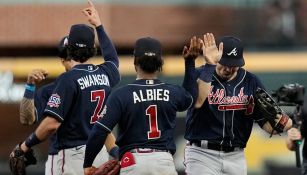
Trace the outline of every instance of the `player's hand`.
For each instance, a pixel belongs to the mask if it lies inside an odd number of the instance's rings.
[[[93,166],[91,167],[84,168],[84,175],[90,175],[94,174],[94,173],[97,169],[97,168]]]
[[[215,41],[214,35],[212,33],[208,33],[204,35],[203,46],[202,48],[204,57],[206,62],[206,63],[210,64],[215,65],[218,63],[222,56],[223,50],[223,43],[221,43],[219,44],[219,48],[217,48]]]
[[[302,139],[301,132],[296,128],[292,128],[287,131],[288,137],[291,141],[300,140]]]
[[[199,55],[201,51],[203,42],[202,41],[201,39],[197,39],[195,35],[194,37],[191,38],[190,42],[190,46],[188,47],[189,46],[184,46],[182,54],[185,60],[186,59],[196,59]]]
[[[96,27],[100,26],[102,24],[100,19],[98,11],[96,10],[94,4],[90,1],[92,0],[88,0],[88,3],[89,7],[83,9],[82,11],[83,13],[87,18],[90,24],[91,24]]]
[[[23,142],[20,146],[20,147],[23,152],[27,152],[31,149],[30,148],[26,146],[25,142]]]
[[[32,70],[32,72],[28,74],[27,82],[28,84],[32,84],[36,85],[35,84],[40,82],[46,78],[48,74],[48,72],[42,69],[36,69]]]

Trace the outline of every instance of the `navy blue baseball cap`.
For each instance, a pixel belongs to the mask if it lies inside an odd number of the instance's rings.
[[[91,27],[87,25],[83,24],[78,24],[71,26],[71,27],[69,35],[68,45],[77,48],[92,48],[94,47],[95,39],[94,29]]]
[[[245,65],[245,63],[243,55],[243,45],[240,39],[237,38],[232,36],[225,36],[221,38],[220,37],[219,43],[222,42],[223,42],[223,52],[222,57],[219,62],[222,65],[232,67],[241,67]]]
[[[58,57],[63,58],[67,58],[67,50],[68,40],[68,36],[64,36],[66,37],[63,37],[59,43],[58,48]]]
[[[135,57],[148,56],[154,56],[158,58],[161,58],[162,54],[162,48],[161,43],[157,40],[153,38],[149,37],[144,37],[146,38],[141,38],[136,41],[134,49],[134,55]]]

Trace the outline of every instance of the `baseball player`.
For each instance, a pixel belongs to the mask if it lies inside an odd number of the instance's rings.
[[[89,63],[89,58],[95,55],[96,51],[94,44],[94,30],[90,27],[83,24],[73,25],[68,36],[67,53],[67,58],[70,62],[70,70],[60,76],[56,81],[52,88],[52,92],[47,103],[43,114],[36,113],[45,117],[36,130],[27,140],[20,145],[21,149],[25,152],[35,145],[40,143],[50,136],[56,133],[56,138],[51,147],[54,147],[54,152],[57,152],[57,159],[51,159],[57,170],[53,171],[53,166],[49,170],[48,174],[83,174],[82,166],[83,162],[86,141],[92,126],[97,120],[108,97],[112,88],[118,83],[120,78],[118,70],[119,63],[116,51],[104,30],[101,24],[98,13],[91,2],[89,2],[90,6],[82,11],[88,18],[91,24],[93,24],[96,28],[105,63],[97,66]],[[113,149],[109,152],[114,152],[113,156],[117,157],[116,152],[117,149],[114,144],[114,136],[108,136],[111,140],[109,147]],[[34,86],[28,85],[33,89],[26,88],[27,93],[32,93],[32,99]],[[98,166],[104,162],[99,162]]]
[[[47,75],[46,71],[42,69],[34,69],[28,76],[25,93],[23,98],[20,104],[20,120],[22,124],[27,125],[31,125],[38,121],[41,121],[43,117],[43,112],[55,86],[55,82],[53,82],[43,86],[36,91],[34,86],[44,80]],[[56,133],[49,138],[49,142],[48,159],[46,163],[45,170],[45,175],[52,174],[60,174],[61,170],[59,170],[61,166],[61,159],[59,159],[58,152],[56,148]],[[103,162],[109,158],[107,152],[114,153],[110,150],[115,146],[115,137],[111,134],[109,134],[106,143],[106,147],[103,147],[101,152],[95,161],[95,165],[99,165]],[[61,59],[61,62],[67,72],[71,69],[71,61],[67,57],[67,51],[66,47],[68,43],[68,38],[64,37],[59,44],[58,51],[58,55]],[[110,156],[115,156],[114,154]]]
[[[219,48],[217,48],[213,34],[209,33],[204,36],[204,41],[199,41],[203,46],[203,51],[206,64],[195,70],[195,67],[186,67],[186,71],[194,72],[195,76],[190,76],[197,84],[196,92],[191,92],[196,98],[194,107],[189,109],[186,120],[186,128],[185,137],[188,141],[185,151],[185,158],[184,163],[186,167],[186,174],[197,174],[215,175],[219,174],[236,175],[242,175],[247,174],[246,160],[244,154],[244,149],[251,133],[253,123],[256,121],[261,128],[270,133],[275,133],[269,122],[258,113],[255,112],[255,95],[257,87],[264,88],[259,79],[253,74],[243,69],[244,63],[242,42],[237,38],[230,36],[222,37],[219,43]],[[284,131],[289,129],[293,122],[286,116],[278,114],[276,122]],[[194,62],[195,57],[191,60]]]
[[[46,71],[42,69],[34,69],[28,76],[24,97],[20,104],[20,120],[22,124],[27,125],[31,125],[38,121],[41,121],[43,117],[43,112],[55,86],[55,83],[53,82],[43,86],[36,91],[34,86],[44,80],[47,75]],[[57,151],[55,143],[56,139],[56,133],[49,138],[49,142],[48,159],[45,165],[45,175],[52,174],[59,174],[57,170],[58,170],[57,166],[53,166],[57,164],[57,155],[58,151]],[[68,41],[66,36],[59,43],[58,51],[58,55],[61,59],[61,62],[67,71],[71,68],[70,64],[70,60],[67,59],[66,46]]]
[[[137,77],[134,82],[114,91],[109,98],[100,119],[96,123],[93,128],[86,146],[86,151],[84,163],[84,170],[86,175],[90,174],[97,169],[91,165],[103,143],[108,133],[111,132],[115,125],[118,124],[118,135],[116,143],[120,149],[121,167],[120,174],[132,174],[136,175],[147,174],[177,174],[174,164],[172,155],[176,150],[173,136],[177,111],[184,111],[191,105],[192,101],[191,95],[181,87],[162,82],[157,77],[162,68],[163,63],[161,46],[160,42],[152,38],[148,37],[139,39],[136,42],[134,50],[134,63]]]

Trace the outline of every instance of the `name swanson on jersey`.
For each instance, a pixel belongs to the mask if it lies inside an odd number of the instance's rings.
[[[169,101],[169,90],[163,89],[143,89],[145,90],[133,91],[133,94],[134,104],[139,102],[152,101]]]
[[[110,86],[109,83],[109,81],[108,76],[107,76],[103,74],[93,74],[91,75],[87,75],[82,77],[77,80],[80,86],[81,91],[82,90],[91,86],[100,85]]]

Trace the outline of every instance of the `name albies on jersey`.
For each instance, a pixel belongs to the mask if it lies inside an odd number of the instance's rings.
[[[79,64],[75,66],[69,71],[63,74],[57,79],[55,88],[48,102],[44,114],[55,118],[62,123],[61,124],[57,131],[57,146],[59,150],[73,147],[85,144],[88,138],[88,135],[93,125],[98,119],[106,100],[110,94],[111,88],[115,86],[119,81],[120,77],[118,69],[118,60],[116,51],[111,42],[103,30],[102,25],[96,28],[100,44],[105,61],[104,63],[96,66],[91,64]]]
[[[85,165],[90,165],[93,159],[97,154],[99,150],[98,145],[94,143],[96,139],[100,144],[101,142],[101,135],[107,136],[105,134],[111,132],[115,125],[118,124],[118,135],[116,143],[120,149],[120,157],[126,152],[135,148],[151,148],[163,150],[167,150],[174,153],[176,149],[173,137],[175,125],[176,125],[176,112],[186,110],[192,103],[192,98],[190,94],[180,86],[173,85],[164,83],[159,80],[146,80],[140,79],[131,84],[118,89],[112,93],[108,100],[101,117],[95,125],[92,131],[90,139],[87,145]],[[100,132],[99,134],[95,134],[92,132]]]
[[[261,126],[264,124],[261,115],[255,113],[255,106],[254,95],[258,87],[264,88],[262,84],[256,76],[241,68],[239,68],[236,78],[230,81],[226,81],[218,77],[217,73],[214,73],[211,84],[211,87],[207,98],[201,108],[198,109],[192,108],[188,111],[187,116],[186,131],[185,138],[188,140],[207,140],[225,145],[232,146],[245,147],[251,132],[253,123],[255,120]]]

